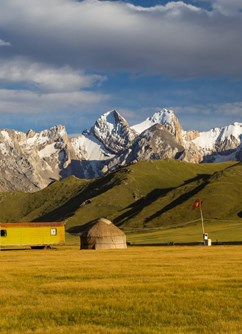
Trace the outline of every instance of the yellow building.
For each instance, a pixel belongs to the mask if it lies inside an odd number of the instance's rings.
[[[64,244],[65,240],[65,228],[63,222],[38,222],[36,223],[0,223],[0,249],[8,248],[23,247],[41,248],[48,247],[53,245],[57,245]]]

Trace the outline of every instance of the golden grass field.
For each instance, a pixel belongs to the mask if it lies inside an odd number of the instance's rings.
[[[0,278],[0,300],[1,306],[0,333],[23,334],[61,333],[76,334],[94,333],[101,334],[140,334],[144,333],[159,334],[189,334],[193,333],[236,334],[242,333],[242,250],[241,246],[185,247],[131,247],[126,250],[96,251],[79,250],[77,246],[67,246],[49,250],[25,250],[0,252],[1,265]]]

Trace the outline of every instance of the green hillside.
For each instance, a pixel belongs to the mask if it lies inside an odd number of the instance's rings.
[[[173,228],[191,228],[200,223],[193,221],[199,219],[199,210],[192,210],[192,205],[199,196],[203,201],[203,208],[204,216],[208,223],[215,228],[221,224],[230,221],[237,224],[236,234],[242,225],[242,163],[231,162],[218,164],[192,164],[171,160],[164,160],[160,161],[146,161],[121,168],[117,171],[95,180],[81,180],[74,177],[70,177],[62,181],[53,183],[41,191],[34,193],[0,193],[0,221],[65,221],[67,230],[74,232],[78,232],[83,224],[99,217],[106,217],[127,231],[145,228],[147,232],[146,236],[151,235],[152,228],[157,228],[156,234],[165,233],[161,231]],[[133,240],[140,240],[139,235],[133,236]],[[169,234],[166,238],[170,239]]]

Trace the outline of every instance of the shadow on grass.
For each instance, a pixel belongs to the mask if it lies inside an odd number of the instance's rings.
[[[172,190],[176,188],[169,188],[165,189],[155,189],[152,191],[146,196],[136,201],[129,206],[124,209],[129,211],[122,214],[116,218],[113,221],[116,226],[120,226],[122,225],[127,221],[139,214],[146,206],[148,206],[159,198],[165,196]]]
[[[96,219],[83,225],[81,225],[73,226],[68,229],[67,230],[68,233],[75,234],[79,234],[83,232],[88,231],[91,227],[95,225],[96,221]]]
[[[146,218],[145,222],[148,222],[165,212],[172,209],[196,194],[201,190],[207,185],[208,179],[212,176],[209,174],[200,174],[195,177],[187,180],[180,186],[173,188],[160,189],[156,189],[151,192],[146,196],[140,199],[124,209],[125,210],[129,210],[114,219],[114,225],[121,226],[127,221],[138,215],[143,209],[151,204],[161,197],[165,197],[168,193],[174,190],[195,182],[202,183],[191,191],[187,193],[182,195],[177,199],[172,202],[161,210],[157,212],[150,217]]]
[[[145,220],[146,223],[149,222],[154,219],[159,217],[166,212],[173,209],[188,200],[192,197],[200,192],[200,191],[206,187],[209,182],[210,175],[206,175],[203,180],[203,182],[192,190],[181,195],[176,199],[154,214],[147,218]]]
[[[33,221],[45,222],[50,221],[62,221],[74,215],[75,213],[81,206],[91,202],[93,198],[107,191],[117,185],[119,185],[122,180],[118,178],[115,178],[115,174],[112,173],[105,176],[92,181],[82,188],[78,194],[69,199],[66,203],[55,209],[45,214],[34,219]]]
[[[237,214],[239,218],[242,218],[242,211],[241,211]]]

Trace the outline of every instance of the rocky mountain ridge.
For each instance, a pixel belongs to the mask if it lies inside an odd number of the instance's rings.
[[[69,137],[64,126],[58,125],[38,133],[30,129],[27,134],[22,132],[6,129],[0,130],[0,190],[36,191],[45,187],[51,182],[73,175],[80,178],[93,178],[104,174],[121,166],[143,160],[153,160],[169,158],[182,160],[195,163],[206,162],[219,162],[231,160],[242,161],[242,123],[237,123],[221,128],[216,128],[206,132],[188,131],[183,130],[179,121],[172,110],[163,109],[141,123],[131,127],[125,119],[115,110],[103,114],[90,129],[75,137]]]

